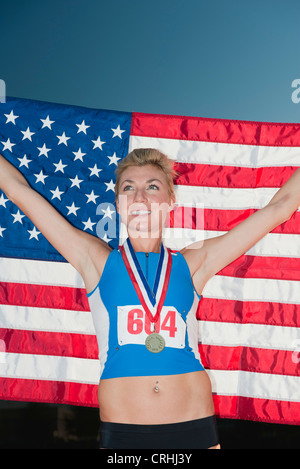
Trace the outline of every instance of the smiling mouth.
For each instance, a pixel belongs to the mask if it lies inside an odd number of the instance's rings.
[[[140,210],[138,211],[131,211],[130,214],[131,215],[135,216],[148,215],[152,212],[151,211],[145,210]]]

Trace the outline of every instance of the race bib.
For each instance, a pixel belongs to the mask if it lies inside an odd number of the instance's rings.
[[[145,345],[145,341],[148,335],[152,333],[153,327],[143,308],[139,305],[128,305],[124,306],[118,306],[118,341],[120,345],[135,344]],[[155,325],[156,332],[163,336],[167,347],[178,348],[185,348],[186,324],[185,322],[177,310],[173,307],[163,306],[161,311],[160,318]]]

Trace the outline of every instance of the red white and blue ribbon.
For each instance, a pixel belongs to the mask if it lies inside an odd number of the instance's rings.
[[[151,322],[156,323],[160,315],[165,299],[168,287],[171,272],[172,262],[172,256],[170,250],[168,249],[161,243],[161,249],[155,279],[154,286],[152,291],[143,272],[129,238],[128,237],[120,249],[126,268],[129,274],[142,306]]]

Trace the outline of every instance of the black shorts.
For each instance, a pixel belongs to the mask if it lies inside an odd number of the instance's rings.
[[[218,434],[216,425],[215,416],[173,424],[153,425],[123,424],[117,423],[101,422],[100,427],[100,448],[111,449],[206,449],[219,444]]]

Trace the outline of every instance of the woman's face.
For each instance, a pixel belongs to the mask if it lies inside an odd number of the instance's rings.
[[[119,189],[119,195],[117,203],[117,210],[121,217],[122,221],[127,227],[127,231],[131,236],[154,237],[159,235],[165,225],[166,218],[168,214],[174,207],[174,200],[171,200],[168,191],[168,185],[164,173],[158,168],[152,165],[147,165],[139,167],[135,166],[127,168],[123,173],[120,180]]]

